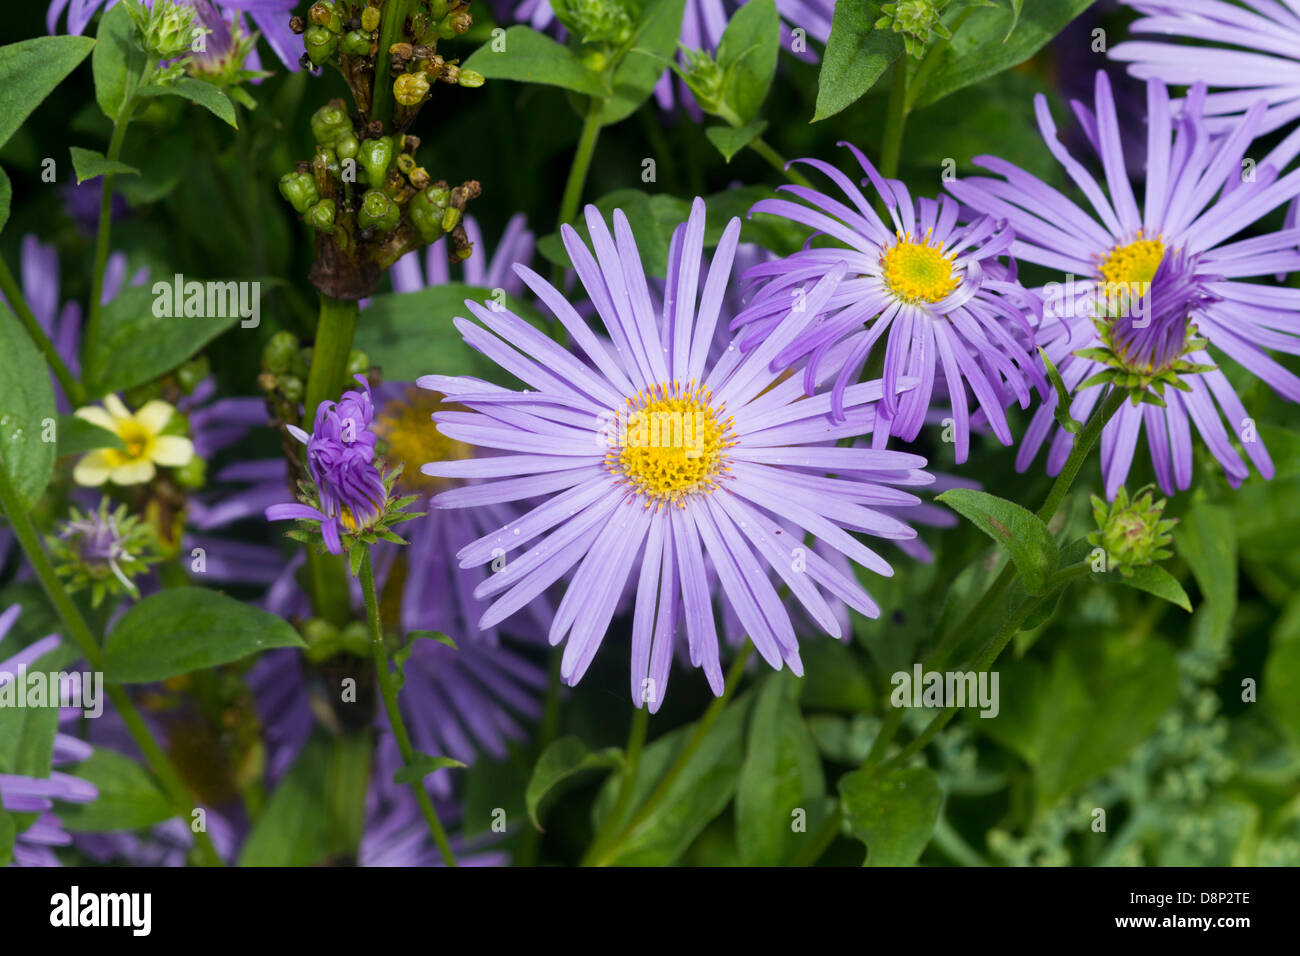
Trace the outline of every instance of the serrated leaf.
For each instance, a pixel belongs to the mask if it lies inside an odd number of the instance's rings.
[[[705,135],[728,162],[740,151],[762,135],[768,125],[767,120],[757,120],[739,128],[724,126],[713,126],[706,128]]]
[[[92,38],[79,36],[43,36],[0,47],[0,146],[4,145],[35,109],[90,53],[96,44]]]
[[[488,79],[502,79],[556,86],[587,95],[600,96],[605,92],[598,76],[587,68],[576,54],[563,45],[527,26],[516,25],[505,29],[503,50],[493,50],[496,40],[483,45],[468,58],[463,68],[476,71]]]
[[[0,354],[4,369],[0,376],[0,467],[5,468],[21,500],[30,507],[39,499],[51,477],[55,458],[55,442],[45,440],[47,422],[55,421],[56,409],[48,366],[15,315],[4,304],[0,304]]]
[[[947,491],[936,498],[969,520],[992,539],[1013,561],[1028,593],[1039,594],[1044,590],[1048,576],[1057,568],[1058,548],[1047,526],[1031,512],[1014,503],[982,491],[959,488]]]
[[[139,170],[123,162],[107,159],[102,153],[78,147],[69,147],[78,184],[107,174],[128,175],[139,175]]]
[[[287,621],[247,603],[201,587],[170,588],[148,597],[131,607],[112,629],[105,644],[105,679],[120,683],[137,683],[161,680],[231,662],[274,647],[305,647],[294,628]]]
[[[192,77],[180,77],[164,85],[152,84],[140,90],[138,95],[145,97],[177,96],[203,107],[232,127],[237,128],[237,121],[233,105],[227,95],[214,85]]]
[[[852,835],[868,846],[864,866],[906,866],[914,864],[928,843],[938,817],[942,796],[937,776],[928,768],[901,768],[882,775],[876,770],[859,770],[842,777],[838,786],[845,825]]]
[[[865,94],[904,51],[903,36],[891,30],[876,30],[875,23],[882,16],[878,5],[871,2],[857,3],[837,3],[834,10],[832,26],[818,80],[818,90],[813,122],[823,120],[845,109]]]
[[[617,748],[608,748],[592,753],[581,740],[574,736],[566,736],[553,742],[539,756],[525,790],[525,802],[528,814],[534,825],[540,830],[543,805],[554,801],[566,790],[595,772],[617,768],[622,762],[622,751]]]

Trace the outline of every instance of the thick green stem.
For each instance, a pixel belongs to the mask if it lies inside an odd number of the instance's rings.
[[[73,408],[84,406],[86,398],[84,388],[72,375],[54,345],[40,325],[26,302],[21,289],[4,260],[0,257],[0,290],[35,344],[41,351]]]
[[[369,545],[366,549],[361,565],[360,578],[370,631],[372,652],[376,675],[387,716],[404,764],[408,768],[414,763],[414,751],[401,714],[384,639],[375,586]],[[456,861],[443,828],[422,779],[409,782],[435,843],[444,862],[449,866],[456,866]]]
[[[611,862],[622,843],[639,825],[645,821],[670,791],[720,715],[740,682],[746,665],[753,651],[753,644],[747,641],[744,647],[737,655],[726,677],[723,693],[711,703],[698,723],[690,739],[680,752],[673,764],[629,822],[609,844],[605,852],[599,857],[592,856],[591,860],[584,860],[584,865],[604,866]]]
[[[381,10],[382,15],[377,53],[375,57],[374,82],[368,119],[383,121],[386,132],[391,132],[391,127],[395,102],[393,92],[393,78],[391,74],[389,47],[398,40],[402,26],[414,7],[413,0],[386,0]]]
[[[793,183],[804,187],[812,188],[812,182],[795,169],[787,167],[787,161],[773,148],[760,137],[752,141],[749,145],[756,153],[767,161],[774,169]]]
[[[63,624],[67,634],[76,644],[92,670],[103,674],[105,668],[104,655],[76,605],[71,599],[50,562],[26,508],[11,483],[6,469],[0,465],[0,504],[32,568]],[[196,804],[171,761],[156,741],[128,694],[119,684],[105,680],[107,694],[149,766],[161,784],[174,810],[184,819],[188,819]],[[194,834],[200,856],[205,865],[221,866],[222,862],[207,832],[203,830]]]
[[[909,111],[906,101],[908,72],[908,58],[904,53],[896,60],[893,72],[893,83],[889,99],[885,125],[882,139],[880,172],[884,178],[895,178],[898,173],[904,131]]]
[[[620,785],[614,804],[584,857],[583,865],[590,865],[594,861],[602,859],[609,845],[617,833],[633,797],[648,725],[649,709],[644,706],[635,709],[624,753]]]

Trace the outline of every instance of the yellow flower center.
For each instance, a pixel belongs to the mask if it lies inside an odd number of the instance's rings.
[[[736,444],[731,417],[723,417],[723,408],[714,409],[708,389],[691,385],[686,389],[675,383],[656,387],[627,399],[626,408],[617,413],[605,466],[625,479],[646,501],[646,507],[667,503],[683,506],[688,496],[711,493],[728,468],[725,450]]]
[[[445,437],[431,420],[434,412],[455,409],[461,406],[444,405],[441,394],[412,386],[402,396],[385,404],[374,418],[373,429],[386,445],[382,458],[389,467],[404,466],[398,482],[409,494],[432,494],[445,489],[454,483],[454,479],[429,476],[421,473],[421,466],[430,462],[472,458],[472,448],[467,443]]]
[[[952,262],[943,252],[942,244],[929,245],[929,231],[921,241],[914,241],[910,234],[899,236],[899,242],[883,251],[881,265],[885,282],[897,297],[909,303],[936,303],[949,296],[956,288],[958,280],[953,274]]]
[[[1119,284],[1127,286],[1147,284],[1151,282],[1164,256],[1165,246],[1161,238],[1144,239],[1140,229],[1135,240],[1127,244],[1116,246],[1104,258],[1097,269],[1107,284]]]
[[[124,419],[117,422],[117,433],[124,445],[124,449],[106,449],[107,461],[113,468],[139,461],[151,459],[151,454],[154,443],[154,434],[133,419]]]

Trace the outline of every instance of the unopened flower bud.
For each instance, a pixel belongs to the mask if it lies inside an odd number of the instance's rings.
[[[334,3],[329,0],[318,0],[309,10],[308,18],[313,25],[317,25],[329,29],[332,33],[342,33],[342,22]]]
[[[358,225],[363,229],[372,227],[384,232],[389,231],[395,227],[400,217],[400,208],[387,196],[376,189],[370,189],[364,195],[357,216]]]
[[[301,377],[290,375],[278,378],[278,386],[285,400],[291,403],[301,402],[305,393],[305,387]]]
[[[177,483],[183,487],[191,489],[199,489],[204,486],[206,474],[206,460],[196,454],[191,457],[187,463],[173,470],[173,476]]]
[[[175,372],[177,382],[186,394],[192,394],[195,388],[210,375],[211,371],[210,363],[206,355],[201,354],[178,367]]]
[[[346,373],[349,378],[357,374],[368,375],[371,364],[369,357],[364,351],[357,349],[352,349],[349,354],[346,369]]]
[[[429,82],[425,75],[418,73],[404,73],[394,81],[394,98],[400,104],[407,107],[414,107],[422,103],[429,93]]]
[[[327,233],[332,232],[335,218],[335,201],[331,199],[322,199],[311,207],[307,213],[307,222],[318,230]]]
[[[357,161],[365,171],[368,184],[374,189],[380,188],[384,182],[394,154],[394,145],[391,137],[383,136],[377,138],[363,140],[357,154]]]
[[[341,160],[355,158],[359,150],[359,140],[353,135],[349,133],[337,140],[335,147],[336,154]]]
[[[1171,556],[1168,546],[1173,539],[1169,532],[1177,523],[1177,519],[1162,519],[1166,500],[1153,501],[1150,487],[1140,490],[1131,503],[1125,489],[1121,486],[1109,507],[1098,497],[1092,495],[1093,512],[1099,530],[1088,535],[1089,544],[1105,549],[1109,565],[1117,569],[1125,576],[1130,576],[1135,568],[1151,564]]]
[[[361,15],[361,21],[362,29],[367,31],[372,32],[378,28],[380,22],[381,16],[380,10],[376,7],[368,5]]]
[[[282,375],[289,371],[300,347],[299,339],[293,333],[286,330],[282,330],[275,333],[268,341],[264,347],[262,355],[262,363],[265,369],[277,375]]]
[[[308,27],[305,36],[306,51],[313,64],[320,66],[332,60],[338,50],[338,36],[324,27],[314,24]]]
[[[341,41],[340,47],[343,52],[351,56],[365,56],[370,53],[371,39],[368,33],[356,30],[347,33]]]
[[[445,209],[442,218],[441,225],[444,232],[449,232],[456,227],[460,219],[461,211],[453,207]]]
[[[282,195],[299,214],[306,213],[308,208],[319,200],[319,194],[313,177],[309,174],[296,172],[284,175],[279,182],[279,189]]]
[[[318,109],[311,118],[311,127],[314,139],[318,145],[332,145],[343,136],[352,134],[352,124],[345,110],[331,103]]]
[[[481,87],[485,81],[485,77],[476,71],[461,68],[457,82],[459,86],[467,88],[474,88]]]

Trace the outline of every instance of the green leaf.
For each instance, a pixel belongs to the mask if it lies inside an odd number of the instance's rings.
[[[0,303],[0,355],[5,369],[0,376],[0,466],[5,468],[20,498],[30,507],[39,499],[51,477],[55,456],[56,442],[44,440],[48,422],[55,422],[56,410],[48,366],[15,315]]]
[[[412,763],[403,767],[394,773],[393,782],[400,785],[420,782],[428,775],[438,770],[450,768],[465,768],[467,764],[449,757],[432,755],[417,752]]]
[[[326,801],[321,798],[327,783],[329,757],[325,741],[318,735],[310,740],[294,765],[282,780],[263,808],[243,846],[239,859],[239,866],[309,866],[321,862],[329,844],[330,828]]]
[[[89,451],[102,448],[123,449],[124,444],[118,435],[93,423],[72,415],[58,415],[56,428],[57,438],[57,457],[62,457],[82,454]]]
[[[70,147],[74,170],[79,184],[106,174],[139,175],[139,170],[123,162],[108,159],[99,152],[78,147]]]
[[[237,308],[225,306],[226,316],[157,316],[154,311],[159,294],[171,300],[173,280],[165,279],[151,285],[127,286],[102,309],[99,343],[84,342],[83,378],[89,397],[95,398],[142,384],[179,366],[227,329],[241,321]],[[154,286],[161,291],[155,295]]]
[[[0,167],[0,232],[10,217],[12,198],[12,187],[10,179],[4,170]]]
[[[1263,669],[1263,683],[1259,693],[1269,713],[1295,744],[1300,745],[1300,626],[1300,598],[1294,598],[1288,605],[1286,611],[1272,629],[1270,636],[1270,650]]]
[[[733,14],[724,31],[717,50],[716,61],[726,77],[723,99],[745,124],[751,125],[768,94],[776,69],[780,39],[780,20],[774,0],[749,0]]]
[[[60,808],[59,815],[66,829],[73,832],[98,832],[140,829],[152,826],[174,816],[175,812],[164,794],[146,770],[134,760],[112,749],[97,746],[92,755],[69,773],[92,784],[98,789],[98,797],[90,803],[69,805]]]
[[[565,46],[527,26],[517,25],[506,29],[504,36],[504,50],[493,51],[494,40],[477,49],[464,64],[462,68],[476,71],[489,79],[502,79],[556,86],[582,94],[598,96],[605,92],[598,75],[589,70],[575,53]]]
[[[1018,5],[975,8],[951,40],[935,54],[934,66],[923,86],[908,93],[913,107],[926,106],[957,90],[1024,62],[1041,48],[1091,4],[1093,0],[1035,0],[1024,13]]]
[[[745,758],[740,774],[735,803],[736,841],[744,865],[777,866],[790,855],[792,844],[801,836],[808,840],[807,814],[825,793],[825,781],[815,742],[798,707],[799,681],[786,671],[767,676],[754,706]],[[797,834],[794,829],[797,812],[803,812],[804,829]]]
[[[48,777],[52,769],[54,745],[59,719],[59,706],[34,706],[29,699],[24,706],[0,706],[0,774],[10,774],[40,778]],[[28,671],[45,673],[56,672],[77,658],[76,651],[65,645],[60,645],[29,664]]]
[[[195,587],[170,588],[150,596],[129,609],[112,630],[105,645],[105,673],[108,680],[120,683],[140,683],[165,679],[231,662],[270,648],[305,646],[290,623],[253,605],[210,590]]]
[[[1123,762],[1150,733],[1177,697],[1178,666],[1172,646],[1156,637],[1135,640],[1118,633],[1099,637],[1094,630],[1074,634],[1058,646],[1049,664],[1030,657],[1001,665],[999,680],[1000,713],[994,718],[973,719],[971,723],[1020,755],[1033,770],[1039,807],[1044,809]]]
[[[0,867],[8,867],[10,863],[17,833],[17,825],[13,814],[0,810]]]
[[[1197,500],[1188,510],[1174,530],[1176,551],[1190,566],[1211,618],[1212,635],[1216,640],[1225,637],[1237,607],[1237,550],[1236,527],[1230,511]]]
[[[681,29],[685,0],[647,0],[643,9],[639,29],[630,49],[615,69],[611,81],[612,94],[603,107],[600,117],[601,125],[611,125],[633,114],[649,96],[676,51]]]
[[[830,639],[819,639],[806,642],[799,647],[806,674],[800,683],[799,698],[803,709],[836,711],[846,713],[858,713],[875,710],[878,696],[862,662],[846,642]]]
[[[408,642],[420,639],[429,639],[449,647],[454,650],[459,650],[454,640],[446,634],[440,632],[425,630],[416,630],[408,632],[407,637]]]
[[[541,818],[544,804],[550,804],[565,791],[596,771],[605,771],[620,766],[623,756],[620,748],[608,748],[592,753],[577,736],[566,736],[553,742],[539,756],[525,790],[525,801],[529,817],[537,828],[541,830]]]
[[[842,777],[838,785],[845,823],[852,835],[868,846],[864,866],[908,866],[914,864],[928,843],[937,820],[942,798],[937,776],[928,768],[901,768],[881,776],[877,770],[859,770]]]
[[[866,93],[904,51],[902,35],[890,30],[876,30],[874,25],[881,15],[878,4],[870,2],[856,3],[837,3],[834,10],[832,28],[819,74],[817,99],[813,122],[823,120],[845,109]]]
[[[732,702],[712,726],[662,799],[624,839],[611,863],[622,866],[668,866],[677,860],[710,822],[724,810],[734,794],[742,764],[745,724],[752,698],[748,693]],[[639,765],[629,818],[637,812],[693,734],[697,725],[690,724],[658,739],[645,748]],[[593,808],[593,823],[597,828],[612,809],[620,777],[611,777],[604,785]]]
[[[508,297],[501,291],[455,283],[444,283],[412,292],[375,295],[360,317],[354,347],[365,351],[374,363],[382,368],[386,381],[412,381],[424,374],[471,375],[487,378],[504,375],[499,368],[465,343],[452,322],[455,317],[472,318],[464,303],[466,299],[492,304],[493,300],[520,317],[544,325],[541,315],[520,297]]]
[[[991,538],[1006,552],[1014,563],[1028,593],[1039,594],[1044,590],[1048,576],[1056,569],[1058,556],[1057,546],[1047,526],[1032,513],[1017,504],[987,493],[971,489],[959,488],[945,492],[936,498],[965,517]]]
[[[128,85],[136,82],[132,78],[140,76],[147,62],[147,55],[134,44],[135,29],[125,4],[117,4],[106,12],[101,18],[92,60],[96,100],[106,116],[115,122],[119,120],[128,100]]]
[[[1189,598],[1179,582],[1161,566],[1152,564],[1134,569],[1131,576],[1116,574],[1110,578],[1113,582],[1123,584],[1152,594],[1178,606],[1190,613],[1192,608]]]
[[[0,146],[4,145],[35,109],[90,53],[96,44],[92,38],[79,36],[44,36],[0,47]]]
[[[705,135],[723,156],[726,161],[730,162],[734,155],[760,137],[768,126],[767,120],[757,120],[739,128],[724,126],[713,126],[706,128]]]
[[[177,96],[203,107],[233,128],[237,128],[236,114],[229,98],[222,90],[211,84],[195,78],[187,77],[180,77],[165,85],[152,84],[138,91],[141,97]]]

